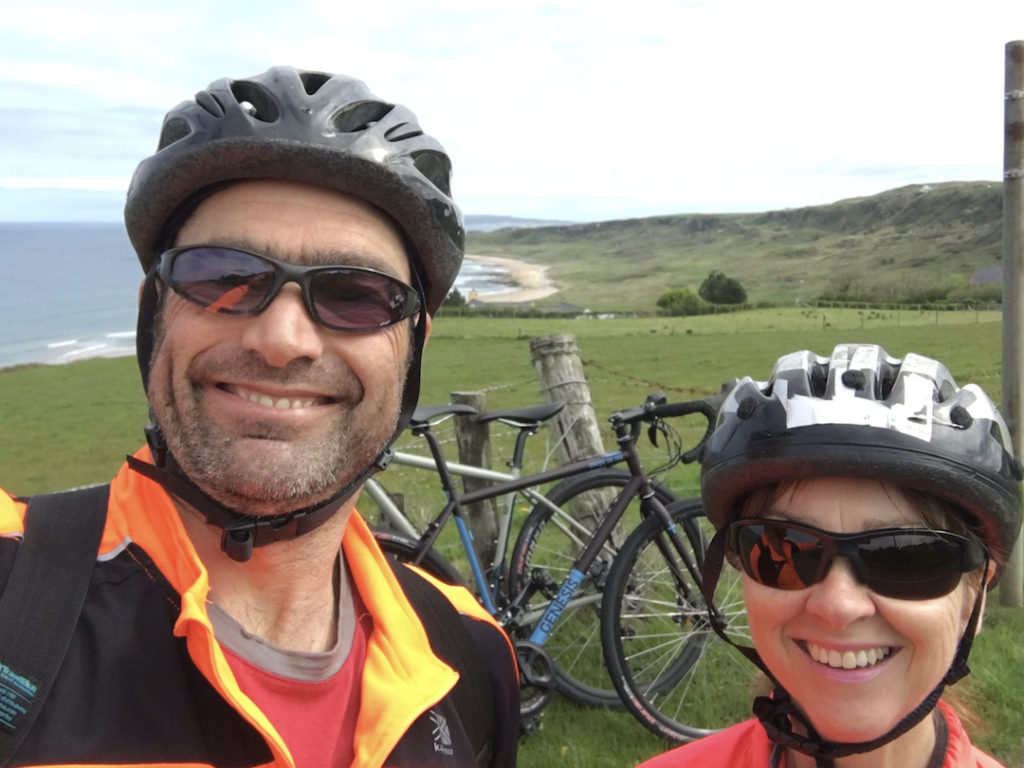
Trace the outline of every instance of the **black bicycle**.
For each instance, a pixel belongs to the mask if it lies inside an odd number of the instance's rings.
[[[427,425],[420,421],[414,429],[428,442],[449,501],[417,540],[386,532],[378,536],[384,550],[399,558],[432,569],[433,544],[449,520],[455,519],[479,598],[516,641],[524,681],[523,714],[539,712],[554,689],[577,701],[594,705],[616,705],[622,701],[608,673],[600,646],[602,596],[621,545],[634,525],[653,518],[667,526],[674,525],[668,508],[679,499],[645,470],[636,445],[645,424],[652,439],[661,436],[669,446],[670,458],[662,468],[696,458],[696,448],[683,452],[677,432],[667,423],[668,418],[700,413],[709,420],[705,434],[710,430],[713,407],[708,400],[669,404],[658,394],[639,407],[616,412],[609,418],[619,447],[615,451],[502,482],[472,492],[460,493],[451,477],[441,447]],[[544,485],[559,480],[543,497],[534,497],[533,508],[522,525],[506,570],[504,546],[499,548],[489,569],[479,562],[462,510],[470,503]],[[521,468],[525,439],[554,414],[551,407],[486,413],[477,418],[519,428],[513,463]],[[685,523],[680,544],[695,580],[705,545],[704,532],[696,520]],[[686,659],[679,660],[679,677],[683,676]],[[443,407],[431,407],[434,417],[444,412]],[[504,529],[511,525],[511,514],[501,522]],[[576,505],[591,512],[572,511]],[[598,513],[592,497],[597,492]],[[624,462],[625,469],[612,466]]]

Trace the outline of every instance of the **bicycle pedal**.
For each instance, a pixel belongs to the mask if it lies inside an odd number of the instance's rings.
[[[520,723],[520,734],[523,736],[529,736],[538,732],[542,727],[542,721],[539,714],[521,716]]]

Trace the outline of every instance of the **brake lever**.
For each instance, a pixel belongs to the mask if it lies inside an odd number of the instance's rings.
[[[657,433],[659,432],[658,426],[658,422],[652,422],[648,428],[648,438],[650,442],[653,446],[658,447],[657,437]]]

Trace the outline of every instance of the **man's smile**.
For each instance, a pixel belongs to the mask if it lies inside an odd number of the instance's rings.
[[[329,404],[336,401],[329,397],[320,395],[288,395],[263,392],[237,385],[227,384],[220,384],[219,388],[258,405],[283,410],[291,410],[307,408]]]

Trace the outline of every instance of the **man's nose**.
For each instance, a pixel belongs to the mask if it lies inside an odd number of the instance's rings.
[[[299,285],[292,283],[286,283],[264,311],[249,320],[249,325],[243,337],[243,345],[246,349],[259,353],[271,366],[282,367],[297,358],[318,359],[323,352],[322,329],[307,311]]]

